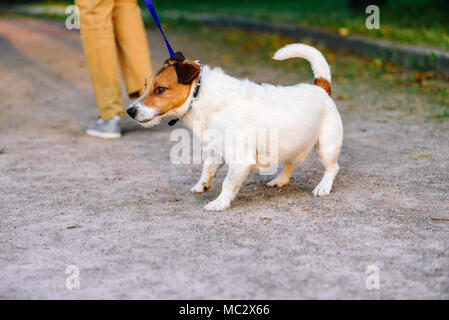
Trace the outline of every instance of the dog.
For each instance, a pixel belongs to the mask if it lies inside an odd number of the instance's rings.
[[[291,86],[277,86],[269,84],[258,84],[246,79],[237,79],[224,73],[221,68],[212,68],[197,61],[186,60],[180,51],[175,54],[146,82],[143,95],[131,104],[127,111],[128,115],[145,127],[156,126],[164,117],[171,116],[182,119],[190,129],[195,121],[201,124],[202,131],[212,129],[223,133],[228,129],[250,128],[257,129],[277,130],[277,161],[284,164],[283,171],[273,180],[268,183],[267,187],[281,187],[288,184],[295,162],[304,161],[312,147],[318,146],[321,161],[325,169],[323,177],[312,193],[316,196],[324,196],[330,193],[334,179],[339,170],[338,159],[343,139],[343,127],[341,117],[331,96],[331,75],[330,68],[321,52],[313,47],[303,44],[298,43],[286,45],[275,52],[273,60],[285,60],[291,58],[304,58],[310,62],[315,79],[313,84],[299,84]],[[228,209],[251,169],[259,169],[267,165],[259,156],[258,145],[252,144],[245,148],[255,160],[251,163],[228,163],[228,171],[219,196],[203,208],[207,211],[219,211]],[[203,165],[201,177],[191,191],[198,194],[207,191],[217,171],[226,159],[217,149],[217,141],[211,141],[204,137],[199,137],[206,145],[209,154]]]

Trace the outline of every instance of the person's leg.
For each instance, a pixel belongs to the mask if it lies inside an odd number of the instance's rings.
[[[112,19],[114,1],[110,0],[75,0],[80,10],[80,28],[83,45],[89,68],[99,112],[102,119],[109,119],[115,116],[124,114],[123,98],[121,92],[119,70],[117,59],[117,50]]]
[[[136,99],[144,86],[145,79],[151,75],[151,67],[150,54],[146,34],[141,15],[141,12],[136,0],[114,0],[113,21],[118,47],[118,54],[125,82],[129,96]]]

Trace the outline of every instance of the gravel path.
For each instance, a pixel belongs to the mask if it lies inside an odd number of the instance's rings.
[[[263,186],[270,178],[251,173],[230,211],[212,214],[201,211],[203,206],[218,195],[225,170],[220,171],[210,191],[198,197],[188,192],[199,177],[201,167],[197,165],[173,165],[168,155],[174,143],[169,141],[170,128],[166,125],[144,131],[130,121],[125,121],[126,136],[120,141],[102,141],[83,135],[83,127],[96,116],[95,103],[78,33],[66,30],[56,23],[43,20],[2,18],[0,22],[0,267],[0,298],[61,298],[65,299],[118,298],[301,299],[305,298],[358,299],[449,299],[449,241],[448,172],[449,162],[448,123],[411,117],[386,121],[372,106],[350,111],[347,103],[339,102],[345,129],[345,140],[340,162],[341,170],[334,185],[334,191],[329,197],[316,199],[310,193],[321,177],[322,169],[315,151],[305,163],[294,168],[292,184],[280,189],[268,189]],[[190,58],[200,51],[202,62],[220,64],[214,56],[202,50],[204,39],[172,31],[170,38]],[[247,66],[228,70],[234,74],[251,73],[251,79],[278,81],[268,67]],[[156,67],[166,58],[166,53],[157,31],[149,31],[153,62]],[[80,290],[67,290],[65,269],[69,265],[77,265],[80,271]],[[369,265],[378,266],[380,283],[379,290],[368,290],[365,285]]]

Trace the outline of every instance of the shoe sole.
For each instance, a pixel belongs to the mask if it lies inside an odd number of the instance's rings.
[[[93,137],[105,139],[109,140],[122,138],[120,133],[106,133],[94,130],[86,130],[86,134]]]

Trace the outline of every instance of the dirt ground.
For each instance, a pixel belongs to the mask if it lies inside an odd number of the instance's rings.
[[[225,170],[220,171],[209,192],[199,197],[188,192],[200,176],[201,165],[173,165],[168,157],[173,143],[168,139],[172,128],[165,125],[145,131],[126,119],[124,138],[117,141],[104,141],[88,137],[82,132],[87,123],[98,115],[78,32],[65,30],[59,22],[2,17],[0,23],[0,299],[31,298],[91,299],[95,298],[206,299],[449,299],[449,243],[448,170],[449,164],[448,121],[431,120],[417,115],[403,118],[377,111],[372,102],[354,110],[348,101],[338,102],[345,128],[345,139],[340,161],[341,170],[328,197],[315,199],[310,193],[321,178],[322,168],[315,151],[305,163],[296,166],[291,184],[281,189],[267,189],[264,185],[270,178],[252,172],[230,210],[219,213],[204,213],[202,207],[218,195]],[[171,41],[189,57],[200,57],[205,64],[220,64],[221,60],[207,50],[207,39],[186,35],[177,29],[169,33]],[[277,82],[295,78],[281,79],[270,67],[257,64],[240,67],[236,64],[226,70],[235,75],[248,75],[255,80]],[[168,55],[157,31],[149,31],[153,65],[158,66]],[[80,290],[68,290],[65,285],[67,265],[77,265],[80,271]],[[380,289],[368,290],[365,284],[369,265],[379,267]]]

